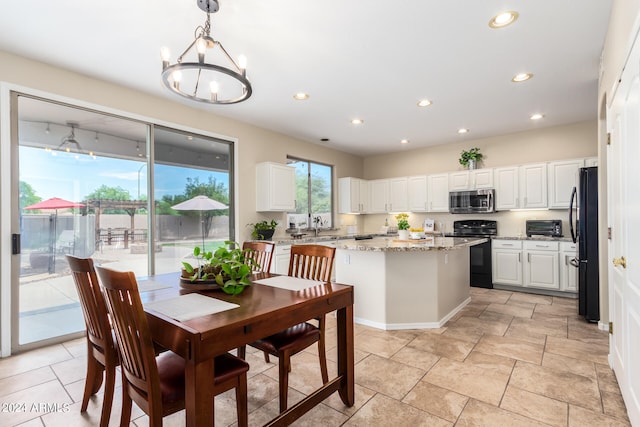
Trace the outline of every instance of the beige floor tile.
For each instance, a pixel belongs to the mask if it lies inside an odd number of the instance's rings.
[[[509,385],[500,404],[501,408],[550,425],[552,426],[565,427],[567,423],[568,404],[563,402],[526,391]]]
[[[263,374],[259,374],[247,379],[248,400],[248,410],[251,412],[263,406],[273,400],[278,398],[279,395],[278,380],[269,377]]]
[[[624,401],[620,392],[611,392],[601,391],[604,414],[627,421],[629,421],[627,412],[626,407]]]
[[[291,371],[289,374],[289,387],[297,390],[305,394],[309,394],[322,386],[322,381],[318,356],[302,352],[295,355],[291,358]],[[265,375],[277,381],[279,376],[277,363],[274,363],[273,367],[262,372]],[[333,378],[336,376],[337,368],[333,363],[327,363],[329,378]],[[272,362],[277,362],[277,358],[272,358]]]
[[[348,416],[352,416],[354,414],[376,394],[376,392],[365,387],[355,384],[354,390],[355,400],[353,407],[347,407],[341,399],[338,393],[335,393],[323,401],[324,404]]]
[[[569,320],[568,329],[568,338],[584,342],[608,346],[609,342],[609,336],[608,332],[598,329],[597,325],[589,323],[583,320]]]
[[[412,335],[411,338],[399,338],[390,334],[381,334],[380,332],[368,331],[361,334],[355,337],[355,342],[354,347],[361,351],[374,354],[388,358],[392,356],[396,353],[414,338]]]
[[[18,427],[43,427],[44,425],[43,420],[42,422],[41,418],[38,418],[19,424]]]
[[[3,378],[46,366],[52,364],[72,359],[72,355],[68,352],[64,346],[59,344],[52,346],[46,347],[9,357],[0,359],[0,378]]]
[[[591,378],[596,378],[595,363],[588,361],[580,360],[552,353],[549,352],[545,352],[543,357],[542,366],[573,373]]]
[[[490,304],[492,303],[505,304],[515,292],[503,290],[494,289],[490,292],[484,293],[482,294],[474,295],[473,302],[476,303],[486,303]]]
[[[374,355],[370,355],[369,357],[359,363],[355,367],[355,373],[356,383],[362,386],[381,393],[396,399],[401,399],[406,395],[425,374],[424,370],[413,367]]]
[[[487,335],[481,339],[474,349],[483,353],[498,355],[537,364],[541,364],[544,346],[509,337],[500,337]]]
[[[427,352],[451,359],[463,361],[475,345],[472,343],[443,335],[431,334],[424,334],[417,337],[407,345],[408,347]]]
[[[69,341],[62,344],[69,352],[74,357],[80,357],[86,355],[88,350],[87,347],[87,341],[85,337],[84,337]]]
[[[559,305],[565,305],[573,307],[575,307],[577,311],[578,301],[579,300],[576,298],[561,297],[555,296],[551,298],[553,300],[552,304]]]
[[[1,401],[11,405],[0,411],[0,425],[5,426],[13,426],[39,417],[53,411],[66,414],[70,411],[69,407],[73,403],[60,384],[56,379],[45,383],[39,384],[35,386],[9,394],[3,397]]]
[[[463,411],[455,427],[496,427],[500,426],[519,427],[524,427],[545,426],[545,424],[536,421],[522,416],[518,414],[472,399],[469,402]]]
[[[464,361],[465,364],[470,364],[482,368],[488,373],[493,373],[499,377],[511,375],[514,366],[517,360],[506,357],[483,353],[474,349]]]
[[[514,292],[508,301],[508,303],[522,302],[526,303],[539,304],[552,304],[553,300],[553,297],[549,296],[533,294],[525,293],[520,293]]]
[[[620,391],[619,385],[614,371],[607,365],[599,364],[597,363],[595,364],[599,387],[601,391],[605,391],[613,393],[619,393]]]
[[[404,347],[395,354],[391,359],[391,360],[421,369],[426,372],[431,369],[440,358],[440,356],[424,351],[409,347]]]
[[[569,407],[569,427],[630,427],[630,422],[618,419],[577,406],[571,405]]]
[[[509,326],[509,322],[503,322],[492,320],[483,319],[464,316],[460,318],[448,328],[444,335],[475,343],[485,334],[488,334],[502,336]]]
[[[87,361],[86,357],[78,357],[80,358],[75,358],[62,362],[50,365],[63,385],[71,383],[85,378],[86,376]]]
[[[535,304],[507,304],[493,303],[488,306],[486,310],[489,311],[509,315],[516,317],[520,317],[531,318],[534,310]]]
[[[425,376],[423,380],[429,383],[494,405],[498,405],[503,394],[509,379],[509,375],[501,375],[492,370],[487,370],[480,366],[476,366],[470,363],[463,363],[448,359],[442,358]]]
[[[520,330],[527,333],[539,334],[567,338],[567,322],[566,318],[560,317],[554,317],[547,319],[536,319],[536,320],[520,317],[516,317],[510,325],[510,329]]]
[[[544,305],[540,304],[535,306],[535,313],[543,315],[564,316],[573,316],[577,313],[577,309],[575,306],[567,304],[558,304]]]
[[[507,337],[512,338],[528,342],[534,344],[545,346],[547,336],[543,334],[534,333],[524,328],[515,327],[515,328],[510,327],[503,336]]]
[[[596,379],[586,377],[569,372],[522,362],[518,361],[516,364],[510,380],[510,385],[527,391],[565,402],[588,408],[602,410],[601,400]]]
[[[376,394],[373,398],[368,401],[361,409],[344,424],[344,426],[370,427],[385,426],[398,426],[451,427],[453,424],[416,408],[380,394]]]
[[[462,410],[469,399],[468,397],[426,382],[419,382],[401,402],[405,403],[446,420],[455,423]]]
[[[18,391],[27,389],[30,387],[57,379],[53,371],[49,366],[46,366],[41,368],[36,369],[12,376],[0,379],[0,398]]]
[[[556,354],[558,354],[577,359],[591,361],[597,363],[604,364],[608,364],[608,354],[609,350],[608,346],[589,343],[568,339],[552,337],[548,337],[546,342],[545,351]]]
[[[493,321],[500,322],[509,323],[513,320],[514,316],[512,315],[500,313],[493,311],[486,310],[477,317],[480,319]]]

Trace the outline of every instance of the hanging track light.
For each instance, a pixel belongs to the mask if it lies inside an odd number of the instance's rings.
[[[173,92],[188,99],[213,104],[232,104],[241,102],[249,98],[252,93],[252,87],[246,76],[246,64],[242,57],[237,64],[218,40],[214,40],[211,36],[210,14],[219,11],[219,0],[197,0],[197,4],[207,15],[205,26],[198,26],[195,31],[195,39],[177,59],[176,64],[170,64],[170,54],[167,48],[162,48],[161,53],[163,70],[161,75],[164,85]],[[221,55],[222,59],[228,63],[228,67],[205,61],[206,55],[210,57],[215,54]],[[189,54],[191,59],[186,59]]]

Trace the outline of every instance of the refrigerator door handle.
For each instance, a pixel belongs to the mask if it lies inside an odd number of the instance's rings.
[[[569,210],[569,223],[571,235],[573,243],[577,243],[577,231],[575,226],[574,228],[573,214],[574,204],[574,200],[576,200],[576,197],[577,191],[576,187],[573,187],[573,188],[570,199]]]
[[[579,260],[576,258],[574,258],[569,261],[571,265],[577,268],[579,267]]]

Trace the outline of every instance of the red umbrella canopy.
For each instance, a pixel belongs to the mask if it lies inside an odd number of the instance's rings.
[[[77,208],[81,208],[86,206],[84,204],[70,201],[55,197],[54,197],[23,208],[23,209],[28,210],[33,210],[56,209]]]

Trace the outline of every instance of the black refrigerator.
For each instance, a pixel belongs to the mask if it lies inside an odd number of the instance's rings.
[[[579,300],[578,309],[580,315],[584,316],[587,321],[596,322],[600,321],[599,310],[599,275],[598,242],[598,206],[597,167],[579,168],[579,187],[573,189],[569,211],[569,223],[573,241],[578,246],[577,257],[572,263],[578,270],[578,296]]]

